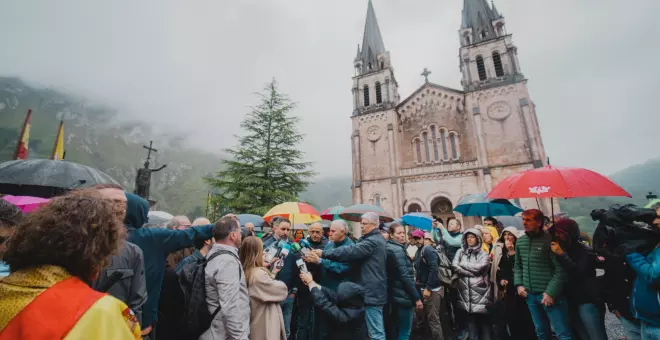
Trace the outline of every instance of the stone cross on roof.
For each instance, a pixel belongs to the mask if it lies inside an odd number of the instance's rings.
[[[430,72],[427,68],[424,68],[423,72],[420,74],[425,77],[425,82],[427,83],[429,82],[428,78],[429,77],[427,76],[431,74],[431,70]]]

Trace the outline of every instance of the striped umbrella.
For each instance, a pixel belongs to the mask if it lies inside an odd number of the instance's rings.
[[[386,213],[384,209],[379,206],[363,204],[356,204],[343,210],[343,211],[339,216],[343,219],[355,222],[361,222],[361,217],[364,213],[369,212],[373,212],[379,215],[380,221],[384,223],[393,221],[393,219],[390,215]]]
[[[321,215],[320,215],[322,219],[332,221],[340,218],[339,216],[345,209],[346,208],[340,205],[338,205],[325,209],[322,213],[321,211]]]
[[[299,224],[307,224],[319,221],[321,220],[320,213],[309,204],[298,202],[285,202],[270,209],[262,218],[270,223],[273,218],[278,216],[287,218],[291,221],[292,225]]]

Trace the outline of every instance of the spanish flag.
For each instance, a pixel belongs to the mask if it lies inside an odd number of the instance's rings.
[[[55,160],[63,160],[64,158],[64,128],[63,121],[61,121],[58,130],[57,136],[56,136],[52,152],[50,159]]]
[[[22,160],[26,160],[28,157],[28,146],[29,140],[30,124],[32,111],[33,110],[29,109],[21,132],[13,158],[15,160],[21,159]]]

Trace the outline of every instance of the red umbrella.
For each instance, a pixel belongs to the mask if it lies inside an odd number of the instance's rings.
[[[629,193],[607,178],[593,171],[581,168],[556,167],[548,166],[514,174],[501,181],[488,193],[487,198],[502,198],[506,199],[515,198],[566,198],[608,196],[621,196],[632,197]]]

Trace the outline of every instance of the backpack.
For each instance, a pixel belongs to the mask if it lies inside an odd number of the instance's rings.
[[[443,247],[439,247],[438,249],[434,249],[438,257],[438,273],[437,278],[445,287],[452,288],[456,287],[456,283],[459,276],[453,271],[452,264],[445,253]],[[422,259],[426,264],[426,262],[422,255]]]
[[[213,320],[221,309],[221,304],[211,314],[208,310],[206,299],[205,269],[207,264],[219,255],[227,254],[233,256],[239,263],[239,282],[241,277],[240,260],[235,254],[227,250],[221,250],[211,255],[208,259],[199,259],[195,262],[184,265],[179,276],[179,284],[184,295],[185,302],[181,327],[187,338],[196,339],[209,329]]]

